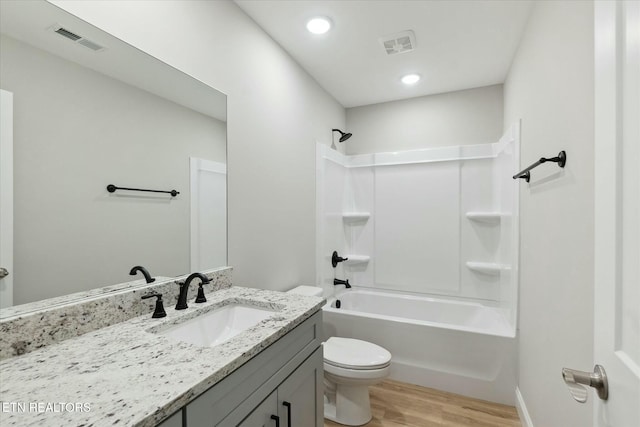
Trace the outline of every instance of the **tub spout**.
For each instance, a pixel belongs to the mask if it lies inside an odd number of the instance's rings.
[[[334,286],[341,285],[345,285],[346,288],[351,288],[351,286],[348,279],[346,280],[334,279]]]

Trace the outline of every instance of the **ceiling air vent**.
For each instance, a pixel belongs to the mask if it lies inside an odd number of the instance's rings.
[[[58,34],[74,42],[92,50],[97,52],[101,51],[106,48],[86,38],[58,25],[55,25],[50,28],[53,32]]]
[[[61,28],[56,29],[55,32],[73,41],[77,41],[78,40],[82,37],[72,32],[60,27]]]
[[[409,30],[384,36],[379,39],[385,51],[388,55],[392,55],[409,52],[414,50],[416,46],[414,31]]]

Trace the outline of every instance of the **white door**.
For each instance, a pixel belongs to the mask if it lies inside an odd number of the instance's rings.
[[[190,245],[191,271],[199,271],[227,265],[227,243],[226,164],[197,158],[190,158],[190,164],[191,222],[191,234]]]
[[[13,94],[0,89],[0,308],[13,306],[13,187]]]
[[[594,361],[606,370],[609,388],[608,400],[595,399],[594,426],[599,427],[640,427],[640,171],[640,1],[596,1],[595,10],[595,220],[595,317]]]

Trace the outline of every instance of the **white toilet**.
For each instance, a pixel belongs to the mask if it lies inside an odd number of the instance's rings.
[[[368,423],[372,418],[368,387],[381,381],[389,375],[391,355],[386,349],[369,342],[350,338],[332,337],[323,343],[325,388],[325,403],[324,414],[325,418],[343,425],[358,426]],[[289,291],[289,293],[316,296],[322,296],[322,288],[307,286],[299,286]]]

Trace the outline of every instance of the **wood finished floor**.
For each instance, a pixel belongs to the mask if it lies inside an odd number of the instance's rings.
[[[373,418],[365,427],[466,427],[470,426],[479,427],[521,427],[516,409],[510,406],[489,402],[395,381],[388,380],[370,388],[370,393]],[[325,427],[340,427],[340,424],[325,420]]]

